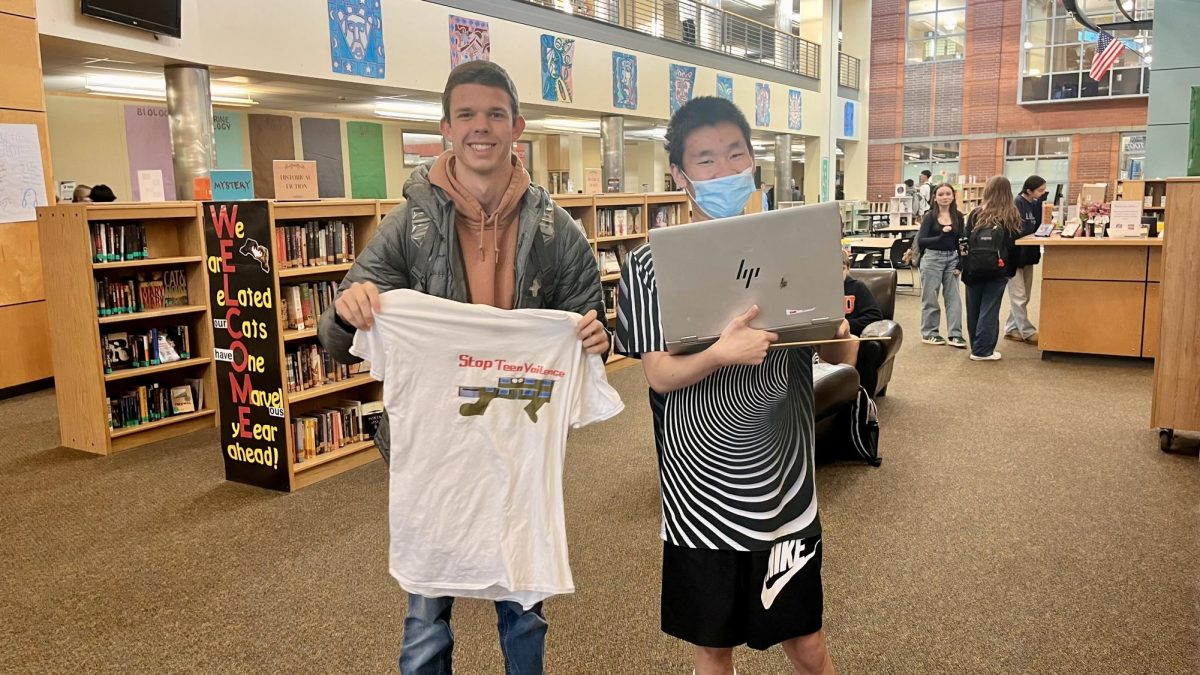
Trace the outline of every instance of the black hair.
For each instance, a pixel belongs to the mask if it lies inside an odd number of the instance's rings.
[[[113,202],[117,199],[110,187],[105,184],[98,184],[91,188],[90,199],[94,202],[100,203],[107,202]]]
[[[908,188],[912,188],[914,187],[914,183],[913,179],[906,179],[905,178],[904,183]]]
[[[666,131],[666,148],[668,152],[670,165],[682,167],[684,147],[687,139],[696,129],[728,122],[737,126],[742,132],[746,145],[747,152],[753,152],[750,127],[744,114],[731,102],[725,99],[713,96],[706,96],[693,99],[679,108],[671,118]]]
[[[920,175],[927,177],[925,178],[930,178],[932,177],[932,173],[929,169],[925,169],[920,172]]]
[[[1029,193],[1043,186],[1045,186],[1047,181],[1039,175],[1031,175],[1024,182],[1021,192],[1025,194]]]
[[[502,90],[509,95],[511,102],[511,111],[514,119],[519,116],[519,100],[516,88],[508,73],[500,66],[492,62],[479,60],[463,63],[452,70],[445,85],[442,97],[443,121],[448,121],[450,117],[450,99],[452,91],[459,85],[470,84],[477,84]]]

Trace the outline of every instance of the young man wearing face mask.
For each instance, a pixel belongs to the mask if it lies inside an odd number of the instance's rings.
[[[761,651],[780,643],[797,673],[834,673],[822,631],[821,540],[813,473],[813,349],[807,348],[770,349],[778,335],[751,327],[759,311],[753,306],[730,322],[714,345],[694,355],[669,355],[661,326],[652,252],[647,244],[630,253],[621,275],[617,351],[642,360],[649,386],[660,472],[663,551],[661,615],[663,631],[691,643],[697,675],[729,675],[733,670],[733,647],[744,644]],[[671,118],[666,137],[672,176],[691,196],[693,221],[739,216],[752,192],[754,163],[748,122],[735,105],[718,97],[701,97],[686,104]],[[821,358],[837,364],[849,358],[848,342],[820,346]],[[844,320],[837,336],[848,337],[850,325]]]

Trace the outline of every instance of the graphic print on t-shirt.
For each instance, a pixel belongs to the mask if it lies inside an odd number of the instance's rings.
[[[485,414],[490,404],[497,398],[530,402],[523,409],[533,423],[538,423],[538,409],[551,402],[555,381],[548,379],[534,379],[501,377],[495,387],[469,387],[459,386],[459,397],[474,399],[473,403],[466,403],[460,406],[460,415],[465,417]]]

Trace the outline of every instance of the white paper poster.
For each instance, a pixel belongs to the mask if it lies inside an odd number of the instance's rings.
[[[50,205],[47,198],[41,152],[36,124],[0,124],[0,223],[10,223],[36,220],[36,207]]]
[[[1108,232],[1110,237],[1141,237],[1141,220],[1143,207],[1141,202],[1133,200],[1111,202],[1110,215],[1110,222]]]
[[[139,192],[139,201],[146,202],[159,202],[166,201],[163,175],[161,170],[155,169],[146,170],[144,169],[137,172]]]

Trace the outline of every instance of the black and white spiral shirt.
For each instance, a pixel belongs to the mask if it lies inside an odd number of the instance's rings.
[[[665,394],[650,391],[660,475],[664,540],[677,546],[706,549],[767,550],[779,541],[811,537],[820,533],[814,478],[814,441],[812,348],[772,350],[761,366],[731,366],[716,371],[693,386]],[[644,245],[628,255],[620,281],[616,343],[617,352],[638,359],[643,353],[666,351],[650,245]]]

